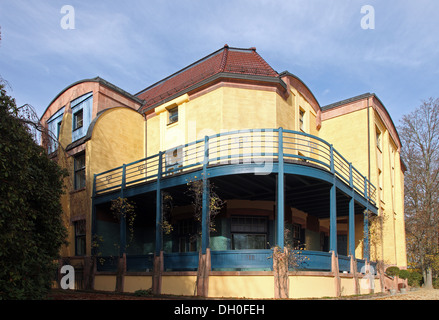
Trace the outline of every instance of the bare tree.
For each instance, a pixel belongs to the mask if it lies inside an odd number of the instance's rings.
[[[439,99],[430,98],[410,114],[403,116],[399,130],[403,145],[402,157],[407,169],[405,176],[405,216],[409,263],[422,270],[426,287],[432,287],[432,276],[433,268],[438,257],[439,203]]]

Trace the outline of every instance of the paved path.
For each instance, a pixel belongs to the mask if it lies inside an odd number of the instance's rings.
[[[404,294],[398,293],[398,294],[375,298],[375,300],[439,300],[439,289],[419,289],[415,291],[408,291],[408,292]]]

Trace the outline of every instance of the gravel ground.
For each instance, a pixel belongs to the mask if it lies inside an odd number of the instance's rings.
[[[403,294],[399,293],[394,295],[390,295],[385,297],[379,297],[374,299],[377,300],[439,300],[439,289],[417,289],[419,290],[412,291],[408,291],[408,292]]]
[[[197,299],[197,297],[161,296],[155,297],[151,296],[147,297],[137,297],[131,294],[103,293],[105,292],[87,292],[75,291],[53,290],[48,297],[49,300],[155,300],[190,299]],[[405,293],[398,293],[394,295],[386,294],[380,294],[372,295],[368,297],[364,296],[346,297],[340,298],[343,300],[439,300],[439,289],[433,289],[429,290],[425,289],[418,289]],[[332,299],[337,300],[337,297]]]

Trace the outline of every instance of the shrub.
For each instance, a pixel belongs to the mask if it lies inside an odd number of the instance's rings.
[[[404,280],[409,278],[410,274],[411,273],[407,270],[400,270],[399,274],[399,278],[404,279]]]
[[[422,275],[418,272],[414,271],[410,272],[409,273],[408,282],[409,286],[415,287],[419,287],[422,279]]]
[[[66,176],[66,172],[59,167],[55,162],[49,159],[43,148],[35,143],[25,121],[19,117],[18,109],[13,98],[7,95],[4,85],[0,82],[0,299],[10,300],[33,299],[41,299],[45,297],[51,288],[57,268],[56,260],[58,259],[61,246],[66,243],[67,231],[62,220],[62,209],[60,198],[63,192],[63,180]]]
[[[433,288],[435,289],[439,289],[439,276],[437,279],[436,277],[433,281]]]
[[[398,276],[400,272],[400,269],[398,267],[394,266],[390,267],[388,267],[385,272],[386,272],[387,275],[394,277],[394,276]]]
[[[147,296],[151,296],[152,294],[152,288],[150,288],[146,290],[136,290],[134,293],[135,296],[143,297]]]

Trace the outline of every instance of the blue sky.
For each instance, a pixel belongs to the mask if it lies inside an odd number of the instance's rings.
[[[79,80],[99,76],[133,94],[226,45],[243,48],[256,47],[259,54],[278,72],[287,70],[302,79],[313,92],[321,106],[368,92],[376,92],[397,125],[401,116],[412,111],[430,97],[439,97],[439,1],[435,0],[360,0],[249,0],[227,0],[221,1],[201,0],[87,1],[48,0],[44,1],[0,0],[0,74],[11,85],[10,94],[16,98],[18,105],[30,103],[40,116],[53,98],[65,87]],[[74,9],[75,29],[63,29],[60,22],[66,14],[60,13],[63,5],[71,5]],[[367,16],[360,9],[365,5],[371,5],[375,12],[375,29],[363,29],[360,22]]]

